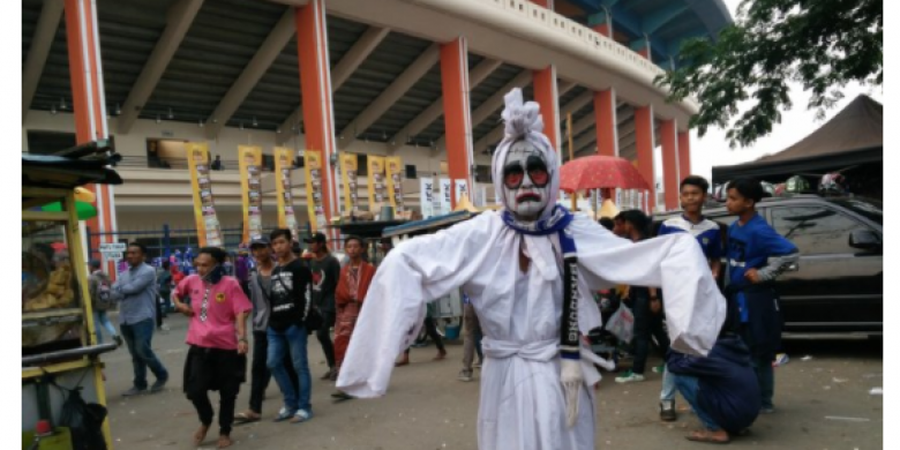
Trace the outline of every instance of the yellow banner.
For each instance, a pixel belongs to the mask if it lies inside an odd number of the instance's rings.
[[[402,158],[398,156],[386,157],[386,169],[387,187],[391,205],[396,213],[404,211],[403,195],[402,190],[402,185],[403,169]]]
[[[385,188],[384,184],[385,158],[380,156],[368,155],[368,184],[369,206],[369,211],[373,213],[380,213],[379,209],[385,201]]]
[[[215,210],[211,186],[208,144],[204,142],[188,142],[186,148],[188,166],[191,177],[197,232],[200,247],[211,246],[222,247],[223,243],[220,226]]]
[[[319,151],[307,149],[304,153],[306,176],[306,186],[307,202],[312,233],[319,231],[323,231],[327,225],[323,202],[323,173],[324,169],[321,152]]]
[[[252,240],[261,238],[263,233],[262,220],[262,196],[261,181],[262,149],[258,146],[238,146],[239,164],[241,178],[243,213],[243,231],[242,242],[248,244]]]
[[[280,147],[275,147],[273,153],[275,162],[276,186],[276,190],[278,201],[278,224],[279,228],[286,228],[292,231],[295,236],[298,236],[299,229],[295,214],[293,209],[292,188],[291,176],[294,158],[294,151],[288,148]]]
[[[345,211],[353,214],[358,213],[359,209],[357,176],[358,170],[358,158],[356,154],[348,153],[341,153],[340,157],[342,180],[344,196]]]

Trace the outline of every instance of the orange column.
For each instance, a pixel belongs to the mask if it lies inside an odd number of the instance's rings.
[[[689,131],[684,131],[682,132],[678,132],[678,154],[679,180],[683,180],[687,176],[691,175],[691,167],[690,136]]]
[[[653,160],[653,151],[655,147],[653,110],[652,106],[639,107],[635,108],[635,125],[637,160],[637,168],[650,187],[650,196],[647,203],[651,212],[655,207],[655,201],[656,197],[655,186],[655,178]]]
[[[555,2],[552,0],[531,0],[532,3],[542,6],[548,9],[553,10],[554,6],[553,3]]]
[[[662,149],[663,173],[663,178],[665,197],[665,206],[666,210],[673,210],[678,208],[679,204],[679,186],[680,182],[678,166],[678,147],[677,124],[674,119],[661,121],[660,130],[660,134]]]
[[[618,156],[619,152],[618,145],[616,96],[613,88],[602,91],[594,92],[594,106],[596,125],[596,131],[598,151],[599,155],[614,156]]]
[[[560,151],[560,123],[558,103],[557,79],[555,66],[552,65],[542,70],[533,71],[533,86],[535,101],[539,103],[544,126],[544,134],[548,137],[555,150]]]
[[[65,18],[70,78],[76,127],[76,139],[79,144],[108,138],[103,77],[99,45],[100,41],[95,4],[92,0],[65,0]],[[85,187],[96,194],[97,217],[90,219],[87,224],[92,232],[107,233],[117,230],[113,186],[92,184]],[[90,236],[90,248],[94,251],[98,251],[100,242],[116,242],[112,235]],[[113,265],[108,265],[107,270],[114,278],[115,270]],[[88,255],[89,260],[94,255]]]
[[[612,38],[613,28],[611,18],[611,16],[602,11],[601,12],[588,16],[588,24],[590,28],[598,33],[610,38]]]
[[[305,130],[305,151],[319,153],[324,163],[323,180],[323,203],[326,219],[329,224],[337,208],[337,190],[335,184],[335,171],[330,158],[335,154],[334,129],[328,44],[326,34],[325,0],[310,0],[307,5],[295,8],[295,17],[302,98],[303,118]],[[332,241],[338,239],[339,233],[335,228],[329,228],[327,233]]]
[[[460,37],[450,42],[441,45],[440,54],[440,60],[444,113],[448,174],[454,187],[457,180],[466,180],[470,197],[475,184],[472,178],[473,145],[472,141],[471,110],[469,103],[468,59],[467,42],[464,37]],[[451,205],[455,209],[457,200],[455,187],[451,195]]]

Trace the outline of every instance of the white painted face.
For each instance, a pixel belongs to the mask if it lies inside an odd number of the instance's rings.
[[[549,201],[550,179],[547,162],[537,147],[525,140],[520,140],[512,144],[506,156],[502,170],[503,182],[503,198],[506,206],[519,220],[528,221],[533,221],[539,218]]]

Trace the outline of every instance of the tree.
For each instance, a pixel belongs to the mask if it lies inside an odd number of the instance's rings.
[[[697,128],[702,137],[711,125],[728,130],[726,135],[732,148],[738,145],[747,146],[771,132],[773,124],[781,122],[781,111],[791,109],[788,82],[798,82],[813,95],[806,108],[817,109],[818,118],[824,117],[825,111],[843,97],[841,89],[851,82],[873,85],[883,85],[883,9],[881,0],[743,0],[739,6],[736,23],[723,29],[715,42],[705,39],[693,39],[685,42],[681,49],[678,69],[657,77],[655,82],[670,89],[669,101],[679,101],[688,96],[695,96],[700,102],[700,112],[691,119],[690,126]],[[741,114],[737,104],[750,100],[751,107]]]

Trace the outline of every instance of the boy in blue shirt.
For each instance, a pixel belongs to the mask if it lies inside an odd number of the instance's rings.
[[[682,215],[668,219],[662,223],[657,234],[661,235],[685,232],[689,233],[696,239],[708,261],[714,279],[718,279],[721,267],[721,259],[723,252],[722,236],[719,224],[704,217],[702,212],[703,206],[706,201],[709,184],[707,180],[699,176],[693,175],[685,178],[680,185],[680,202],[683,211]],[[659,408],[661,421],[675,421],[677,417],[675,406],[675,398],[676,388],[673,378],[666,367],[664,373]]]
[[[799,254],[796,246],[776,232],[757,212],[755,206],[763,197],[763,188],[758,181],[745,178],[733,180],[728,186],[726,206],[729,212],[740,217],[728,230],[727,258],[729,272],[726,297],[738,307],[741,334],[750,351],[752,362],[758,378],[762,404],[760,413],[774,413],[773,397],[774,393],[774,372],[771,364],[780,345],[782,322],[777,296],[770,282],[798,260]]]

